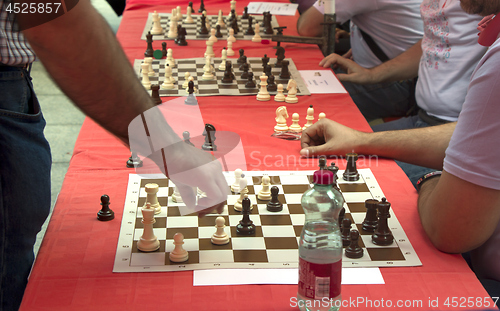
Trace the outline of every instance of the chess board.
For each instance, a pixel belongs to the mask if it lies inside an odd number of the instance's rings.
[[[180,216],[178,206],[170,197],[175,186],[166,178],[155,175],[130,175],[113,272],[179,271],[187,270],[234,268],[298,268],[298,243],[305,217],[300,203],[302,194],[309,188],[313,171],[271,171],[265,172],[251,171],[245,173],[248,183],[249,196],[253,207],[250,218],[256,226],[256,233],[251,236],[241,236],[236,233],[236,226],[242,218],[241,213],[234,210],[234,204],[240,195],[230,194],[222,215],[226,222],[226,232],[230,237],[230,243],[226,245],[213,245],[210,238],[215,231],[215,220],[218,214],[210,214],[200,219],[195,215]],[[394,244],[387,246],[376,246],[371,241],[371,233],[363,231],[361,225],[366,213],[364,203],[366,199],[381,199],[384,195],[370,169],[360,169],[360,180],[356,182],[347,182],[342,180],[342,171],[339,171],[339,185],[346,201],[345,205],[346,213],[360,233],[360,245],[364,250],[364,256],[359,259],[350,259],[343,255],[343,267],[374,267],[419,266],[421,263],[392,209],[388,224],[394,236]],[[155,217],[154,232],[160,242],[160,249],[150,253],[142,252],[137,249],[137,242],[141,237],[143,229],[141,210],[146,198],[144,187],[148,183],[155,183],[159,185],[158,199],[163,211]],[[283,204],[283,210],[279,212],[269,212],[266,208],[266,201],[258,200],[256,194],[261,188],[261,179],[264,173],[271,177],[271,184],[277,186],[280,191],[279,199]],[[169,252],[173,250],[173,235],[180,231],[185,237],[183,246],[189,253],[188,261],[181,263],[174,263],[169,260]],[[224,173],[229,186],[234,182],[234,173]]]
[[[250,66],[249,72],[253,72],[256,88],[245,88],[246,79],[241,78],[241,72],[236,58],[228,58],[227,60],[231,61],[234,74],[236,78],[232,83],[223,83],[222,80],[225,72],[217,70],[222,58],[212,58],[215,74],[214,80],[203,80],[202,76],[204,72],[205,58],[194,58],[180,59],[176,60],[176,66],[172,70],[172,75],[176,80],[174,89],[167,90],[159,88],[160,96],[183,96],[187,95],[186,90],[182,88],[185,78],[185,73],[188,72],[193,76],[195,86],[198,90],[195,96],[229,95],[233,96],[244,95],[257,95],[260,83],[259,77],[263,74],[262,60],[259,58],[248,57],[247,62]],[[297,95],[311,95],[305,83],[291,58],[285,58],[289,63],[288,68],[292,79],[296,80],[297,86]],[[156,75],[148,77],[152,84],[162,84],[164,80],[165,70],[165,59],[153,59],[153,69]],[[286,94],[286,87],[288,83],[288,79],[279,79],[281,68],[272,66],[272,73],[275,77],[275,84],[283,84]],[[134,62],[134,69],[139,79],[142,79],[141,68],[142,60],[137,58]],[[269,64],[274,65],[276,58],[270,58]],[[278,92],[268,92],[273,96]]]
[[[183,13],[183,21],[177,23],[182,25],[186,30],[187,33],[186,38],[187,41],[192,40],[207,40],[210,36],[210,29],[215,28],[218,20],[218,15],[206,15],[210,25],[209,34],[203,35],[198,33],[198,31],[201,27],[201,14],[193,14],[192,17],[195,22],[196,23],[190,24],[183,22],[187,15]],[[157,35],[153,35],[153,41],[163,40],[164,41],[176,39],[174,38],[168,38],[169,25],[171,13],[159,13],[161,26],[163,30],[163,34]],[[238,40],[251,40],[254,35],[244,35],[244,34],[248,27],[248,19],[241,19],[241,15],[237,15],[238,23],[238,27],[240,31],[233,36]],[[260,23],[260,35],[262,39],[271,39],[272,34],[264,34],[264,30],[262,26],[263,19],[263,15],[251,15],[253,19],[253,27],[255,30],[255,23]],[[150,12],[141,37],[142,40],[146,40],[146,36],[149,31],[151,31],[153,25],[152,12]],[[228,36],[228,28],[224,26],[221,30],[223,40],[226,40]],[[272,16],[271,24],[273,28],[279,27],[276,17]],[[225,23],[228,16],[224,14],[223,18]]]

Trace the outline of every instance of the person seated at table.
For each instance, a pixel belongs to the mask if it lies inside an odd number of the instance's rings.
[[[422,0],[401,1],[387,0],[368,1],[364,0],[336,0],[335,7],[337,22],[344,23],[351,19],[350,30],[350,43],[351,49],[345,55],[331,54],[339,57],[352,58],[356,63],[365,68],[372,68],[403,53],[423,37],[423,26],[419,10]],[[384,116],[405,116],[414,103],[415,80],[411,77],[408,79],[363,85],[346,82],[342,83],[367,120],[372,120]],[[317,0],[315,4],[300,16],[297,23],[298,33],[302,36],[323,36],[324,6],[323,0]],[[342,37],[349,36],[347,32],[336,30],[336,44]],[[335,68],[336,73],[343,73],[342,68]]]
[[[422,39],[403,53],[396,57],[377,66],[369,68],[349,59],[333,54],[328,56],[320,62],[321,66],[328,68],[332,66],[341,68],[346,74],[342,73],[337,74],[338,79],[344,84],[370,85],[412,79],[418,77],[415,91],[416,109],[417,115],[413,115],[371,127],[375,131],[410,128],[441,124],[457,120],[464,100],[468,83],[473,70],[486,49],[477,44],[475,27],[480,20],[479,16],[465,14],[461,9],[459,0],[423,0],[420,9],[424,27],[424,35]],[[386,103],[378,101],[367,102],[365,106],[355,101],[359,109],[368,120],[395,116],[391,102]]]
[[[155,107],[151,98],[139,81],[128,60],[108,25],[88,1],[66,2],[67,12],[56,18],[46,12],[18,14],[18,24],[13,20],[13,2],[0,0],[0,119],[0,157],[1,161],[0,178],[0,311],[18,310],[34,258],[33,247],[37,235],[50,210],[50,174],[51,158],[49,146],[43,134],[45,123],[31,83],[29,66],[35,59],[35,52],[54,79],[79,108],[128,146],[129,142],[128,129],[130,121]],[[178,143],[175,148],[164,148],[166,160],[174,163],[183,199],[194,204],[193,186],[198,186],[210,196],[198,209],[208,208],[201,215],[214,208],[221,212],[227,195],[227,186],[220,164],[203,151],[183,143]],[[165,146],[182,141],[161,117],[157,115],[156,131],[161,131]],[[192,170],[197,177],[189,179],[181,173]],[[169,165],[169,174],[174,173]]]
[[[493,298],[500,295],[500,163],[497,158],[500,139],[500,124],[497,119],[500,112],[498,101],[500,97],[500,80],[497,75],[500,70],[500,19],[496,18],[491,21],[491,16],[482,24],[481,43],[491,46],[474,70],[460,116],[456,122],[426,128],[368,133],[356,131],[331,120],[321,120],[303,132],[300,155],[311,156],[334,154],[341,155],[352,151],[360,153],[392,158],[419,165],[424,165],[435,170],[420,177],[418,183],[419,194],[418,210],[423,228],[433,244],[441,251],[451,253],[462,253],[470,251],[473,269]],[[500,0],[460,0],[464,11],[484,16],[500,13]]]

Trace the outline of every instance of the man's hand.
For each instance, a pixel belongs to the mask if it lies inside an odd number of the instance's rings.
[[[337,78],[341,81],[350,82],[358,84],[372,84],[377,82],[373,81],[373,77],[370,70],[360,66],[352,60],[334,53],[332,53],[323,59],[319,64],[321,66],[325,68],[333,67],[334,68],[339,68],[348,74],[337,74]]]
[[[334,121],[325,118],[317,122],[308,128],[302,133],[301,142],[301,148],[300,155],[307,157],[323,155],[344,155],[349,152],[357,151],[358,146],[363,140],[367,133],[360,132],[349,128]]]

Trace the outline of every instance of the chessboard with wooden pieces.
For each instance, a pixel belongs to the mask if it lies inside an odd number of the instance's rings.
[[[186,40],[207,40],[210,36],[210,29],[216,27],[218,20],[218,15],[207,15],[206,18],[211,28],[208,29],[209,33],[207,34],[201,34],[197,31],[201,28],[201,14],[193,14],[192,17],[196,23],[189,24],[184,21],[177,21],[177,24],[180,25],[186,29]],[[169,25],[172,13],[158,13],[160,18],[160,23],[163,30],[163,34],[153,34],[153,41],[164,41],[177,39],[168,37]],[[241,16],[237,16],[239,32],[233,36],[238,40],[247,40],[251,41],[254,35],[244,35],[249,25],[248,19],[242,19]],[[153,13],[150,11],[141,38],[142,40],[146,40],[147,33],[151,31],[153,27]],[[263,21],[263,15],[251,15],[253,19],[253,29],[258,22],[260,26]],[[226,40],[229,34],[228,31],[229,27],[221,27],[222,40]],[[261,25],[259,34],[262,39],[268,39],[270,40],[273,34],[265,34]],[[271,24],[273,29],[279,26],[276,17],[272,15]],[[227,15],[223,17],[226,19]]]
[[[174,202],[172,198],[175,186],[169,179],[156,175],[130,175],[113,272],[178,271],[187,270],[233,268],[296,268],[298,264],[298,244],[305,217],[301,204],[301,196],[311,186],[312,171],[244,171],[248,191],[247,195],[253,208],[249,216],[255,227],[255,232],[250,235],[241,235],[236,228],[242,219],[242,213],[233,209],[241,195],[236,193],[230,193],[222,214],[210,214],[201,218],[195,215],[180,216],[179,207],[183,204]],[[363,251],[363,257],[356,259],[349,258],[343,253],[343,267],[382,267],[415,266],[422,265],[393,210],[387,220],[394,239],[390,245],[385,246],[375,245],[372,241],[372,232],[363,231],[362,223],[366,215],[365,200],[382,200],[384,195],[370,169],[359,169],[359,181],[346,181],[342,179],[343,170],[338,172],[338,184],[345,199],[345,212],[344,219],[351,219],[353,229],[357,228],[360,234],[358,243]],[[142,209],[146,202],[146,184],[158,184],[157,198],[162,210],[154,218],[153,231],[158,241],[158,249],[154,251],[142,251],[138,249],[138,243],[144,232]],[[267,202],[257,198],[257,194],[262,188],[262,177],[268,175],[272,186],[276,186],[279,191],[278,198],[283,207],[281,211],[272,212],[267,209]],[[220,216],[224,219],[224,229],[229,239],[227,244],[219,245],[212,243],[212,236],[217,232],[216,219]],[[178,244],[180,234],[184,235],[182,247],[187,253],[187,260],[183,262],[172,262],[170,254],[174,249],[174,236]],[[237,178],[235,172],[224,172],[229,188]]]
[[[173,89],[159,89],[159,96],[184,96],[188,95],[186,89],[182,87],[186,79],[186,71],[193,77],[196,90],[197,88],[196,96],[202,96],[225,95],[233,96],[246,95],[258,95],[260,82],[259,77],[263,74],[262,59],[257,57],[248,57],[249,71],[253,73],[254,77],[255,87],[250,88],[244,87],[248,79],[241,78],[242,71],[239,69],[240,65],[235,58],[228,58],[227,61],[231,61],[235,79],[230,83],[223,83],[222,79],[224,75],[224,71],[220,71],[218,67],[221,61],[221,57],[212,59],[212,65],[214,68],[215,77],[211,80],[203,80],[204,68],[206,62],[206,58],[195,58],[175,59],[176,66],[172,68],[172,76],[175,80]],[[284,58],[289,62],[288,69],[290,73],[290,79],[294,79],[297,84],[297,95],[311,95],[296,66],[291,58]],[[165,59],[153,59],[151,64],[155,74],[149,77],[150,83],[161,85],[165,79]],[[270,58],[269,63],[272,67],[271,73],[275,76],[275,84],[283,84],[284,88],[284,94],[288,94],[286,89],[289,79],[281,79],[279,76],[281,71],[281,67],[275,67],[276,58]],[[142,79],[142,73],[141,64],[145,61],[137,58],[134,62],[134,69],[139,79]],[[270,95],[276,95],[277,91],[270,91]]]

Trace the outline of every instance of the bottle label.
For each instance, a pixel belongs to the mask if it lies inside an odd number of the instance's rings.
[[[336,297],[341,294],[341,277],[342,261],[340,260],[334,263],[322,264],[311,263],[299,257],[299,278],[298,291],[301,296],[318,300],[326,297],[328,299]]]

